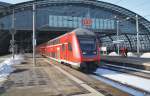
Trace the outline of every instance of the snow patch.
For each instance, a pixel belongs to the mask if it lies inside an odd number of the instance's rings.
[[[150,58],[150,53],[144,53],[139,57],[144,58]]]
[[[132,88],[125,86],[122,85],[118,83],[112,81],[98,76],[92,75],[91,76],[95,78],[96,78],[96,79],[106,83],[110,85],[123,91],[133,95],[134,96],[145,96],[145,94],[144,93]]]
[[[108,56],[119,56],[116,52],[112,52],[108,54],[110,55]]]
[[[17,64],[21,64],[24,60],[24,56],[22,55],[15,55],[15,56],[14,60],[12,57],[5,60],[4,62],[0,63],[0,82],[5,81],[3,80],[7,80],[6,79],[9,75],[9,74],[15,70],[12,66],[12,65]]]
[[[98,69],[97,69],[95,73],[99,75],[103,76],[107,78],[109,78],[116,81],[120,82],[124,84],[129,84],[127,85],[135,86],[137,88],[145,90],[149,92],[150,92],[150,79],[143,78],[141,77],[135,76],[128,74],[119,72],[106,69],[100,68]]]
[[[134,53],[130,52],[128,52],[127,55],[129,57],[137,57]]]

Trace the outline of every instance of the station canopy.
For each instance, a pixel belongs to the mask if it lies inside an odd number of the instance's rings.
[[[97,34],[101,46],[107,47],[108,50],[113,51],[117,49],[116,47],[117,43],[112,43],[118,40],[122,41],[123,42],[119,43],[120,47],[124,47],[128,48],[129,51],[136,51],[137,45],[137,41],[136,20],[136,16],[138,16],[139,33],[140,47],[140,51],[142,52],[146,51],[150,51],[150,22],[143,17],[129,10],[116,5],[100,1],[94,0],[34,0],[36,1],[31,1],[15,4],[6,4],[7,6],[0,7],[0,30],[1,28],[0,36],[0,44],[2,45],[3,41],[7,41],[8,45],[4,48],[9,47],[9,42],[11,38],[9,34],[9,32],[12,27],[12,14],[14,9],[15,17],[15,29],[17,32],[16,43],[18,40],[18,46],[23,46],[23,48],[27,48],[25,44],[29,44],[32,45],[31,41],[32,33],[32,10],[33,2],[36,6],[36,35],[38,44],[39,44],[51,38],[47,36],[46,39],[41,35],[44,34],[53,35],[58,36],[57,33],[64,33],[72,30],[76,28],[86,28],[90,30],[91,30]],[[117,39],[117,26],[118,28],[118,35],[119,37]],[[119,22],[118,27],[117,24],[118,20]]]

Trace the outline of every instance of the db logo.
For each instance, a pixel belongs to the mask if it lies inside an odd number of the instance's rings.
[[[88,18],[86,18],[82,20],[83,25],[88,26],[90,26],[92,23],[92,19]]]

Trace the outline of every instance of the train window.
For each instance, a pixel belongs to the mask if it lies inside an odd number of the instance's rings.
[[[58,44],[58,40],[56,40],[56,44]]]
[[[60,39],[58,39],[58,44],[60,44]]]
[[[59,44],[59,39],[57,39],[57,44]]]
[[[72,44],[70,43],[68,43],[68,47],[69,51],[72,51]]]
[[[55,46],[56,42],[54,39],[54,44]]]
[[[53,45],[55,45],[55,41],[53,41]]]
[[[57,44],[57,40],[55,40],[55,46]]]

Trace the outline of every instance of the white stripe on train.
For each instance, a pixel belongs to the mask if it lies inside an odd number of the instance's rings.
[[[69,61],[68,61],[61,59],[60,60],[55,58],[46,56],[46,57],[54,60],[60,62],[62,62],[70,64],[74,66],[80,67],[80,63],[76,63]]]

